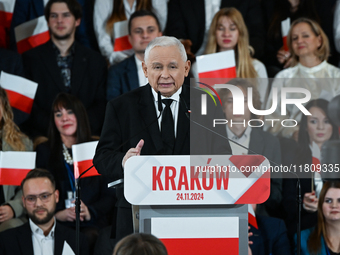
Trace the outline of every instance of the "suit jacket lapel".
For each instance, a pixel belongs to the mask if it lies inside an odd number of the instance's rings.
[[[182,151],[183,143],[185,142],[186,138],[189,134],[190,121],[186,115],[186,113],[190,108],[190,93],[188,88],[184,85],[182,87],[182,91],[180,96],[180,100],[178,113],[177,128],[176,143],[175,141],[174,155],[182,154],[181,151]]]
[[[129,91],[130,91],[139,87],[138,72],[136,65],[135,59],[134,55],[129,58],[129,62],[127,66],[127,70],[126,74],[127,84],[129,87]]]
[[[58,223],[56,223],[55,231],[55,235],[54,240],[55,238],[54,249],[54,255],[61,255],[63,250],[64,243],[64,239],[63,237],[64,233],[62,232],[58,226]]]
[[[48,41],[41,49],[41,58],[51,76],[51,82],[54,81],[56,86],[62,91],[64,91],[65,87],[63,82],[61,73],[59,68],[57,64],[56,57],[52,44],[52,41]]]
[[[77,94],[78,90],[80,89],[84,79],[88,63],[87,64],[88,61],[86,51],[83,51],[82,47],[76,41],[75,43],[75,50],[71,74],[71,88],[72,94]]]
[[[156,149],[156,153],[162,149],[163,145],[159,128],[157,117],[153,96],[151,91],[151,87],[148,83],[145,87],[145,88],[141,94],[138,107],[139,115],[143,118],[144,122],[144,126],[143,128],[148,126],[149,124],[148,131],[150,136]],[[155,122],[152,124],[150,123]]]
[[[254,151],[258,154],[260,154],[263,152],[264,146],[263,135],[262,137],[261,132],[258,131],[257,128],[252,128],[251,134],[250,136],[249,149]],[[253,154],[250,150],[248,154]]]
[[[29,223],[24,223],[26,224],[21,227],[18,227],[21,229],[18,229],[17,236],[18,240],[17,240],[20,247],[20,250],[23,252],[20,254],[25,255],[34,255],[33,248],[32,237],[32,233],[30,228]]]

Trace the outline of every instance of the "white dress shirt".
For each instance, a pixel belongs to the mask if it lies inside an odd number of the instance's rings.
[[[176,138],[177,131],[178,113],[180,99],[180,95],[182,91],[182,87],[180,87],[171,97],[167,97],[161,96],[161,99],[172,99],[173,101],[170,107],[171,109],[174,120],[174,128],[175,136]],[[158,109],[158,95],[154,90],[152,87],[152,91],[154,98],[155,107],[157,115],[157,117],[160,113]],[[161,130],[161,121],[162,119],[161,116],[158,120],[158,122],[160,130]],[[163,104],[162,102],[163,109],[164,111],[165,106],[164,102]]]
[[[54,254],[54,246],[55,232],[56,220],[54,217],[54,222],[53,226],[51,230],[47,236],[45,236],[43,230],[36,225],[30,218],[29,222],[32,233],[32,241],[34,253],[34,255],[39,255]]]
[[[286,137],[290,137],[299,128],[297,127],[282,128],[281,123],[282,119],[293,119],[300,123],[301,116],[301,112],[294,104],[287,104],[287,116],[281,116],[281,92],[283,87],[295,87],[307,89],[311,94],[311,100],[321,98],[329,100],[333,97],[340,94],[340,69],[324,61],[316,66],[310,68],[304,66],[299,63],[295,66],[281,71],[276,75],[272,85],[271,91],[269,95],[266,109],[270,109],[272,105],[272,99],[273,87],[277,87],[278,95],[278,101],[276,111],[272,114],[266,117],[266,119],[279,119],[280,121],[274,122],[274,127],[271,127],[271,122],[265,121],[265,129],[276,135],[279,133]],[[290,93],[286,96],[291,99],[304,97],[304,95],[300,93]],[[270,126],[267,124],[270,123]]]
[[[249,148],[250,137],[252,129],[251,127],[247,126],[247,127],[241,137],[239,137],[233,133],[230,129],[228,125],[226,125],[226,129],[228,138],[246,147],[247,148]],[[233,153],[233,155],[247,155],[248,153],[248,149],[245,149],[238,145],[232,142],[229,142],[230,145]]]

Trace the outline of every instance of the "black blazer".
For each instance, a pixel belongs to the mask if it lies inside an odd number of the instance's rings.
[[[33,249],[32,238],[32,232],[30,226],[28,222],[23,225],[16,228],[13,228],[6,231],[0,233],[0,255],[11,255],[13,254],[18,255],[34,255]],[[54,255],[61,255],[65,241],[68,243],[74,252],[76,248],[75,231],[61,225],[58,222],[56,223],[55,232]],[[89,254],[88,244],[86,236],[80,233],[80,254],[85,255]]]
[[[144,86],[129,92],[109,102],[107,106],[106,114],[102,133],[93,162],[98,172],[116,180],[123,178],[122,160],[128,150],[136,146],[140,139],[144,139],[144,145],[141,151],[141,155],[162,155],[163,145],[159,128],[153,96],[151,91],[152,87],[148,84]],[[186,114],[190,108],[190,92],[189,87],[183,85],[179,107],[177,126],[177,133],[174,151],[174,155],[205,154],[210,154],[200,148],[213,148],[210,152],[216,154],[231,154],[231,150],[228,141],[221,139],[221,137],[215,137],[212,133],[205,130],[197,129],[194,132],[200,141],[200,147],[198,148],[190,148],[190,122]],[[125,200],[123,188],[116,188],[118,212],[117,231],[118,234],[121,228],[126,228],[126,222],[132,222],[131,214],[131,205]],[[131,223],[128,231],[123,231],[125,235],[132,231],[132,223]],[[210,116],[222,119],[222,111],[220,115],[216,116],[212,114]],[[117,234],[117,238],[124,237]],[[209,107],[212,111],[216,108]],[[199,122],[199,117],[194,119]],[[193,105],[198,102],[194,100]],[[121,212],[123,208],[124,213]]]
[[[121,62],[110,67],[108,71],[107,88],[107,100],[109,101],[127,92],[139,87],[138,73],[134,54]]]
[[[249,149],[259,154],[276,163],[269,162],[271,166],[279,165],[281,164],[281,150],[279,141],[276,137],[269,133],[264,131],[260,128],[252,128],[249,145]],[[271,185],[270,196],[266,202],[257,206],[257,213],[263,215],[277,217],[279,213],[279,207],[281,203],[282,199],[282,177],[279,173],[271,172]],[[253,154],[251,151],[247,154]]]
[[[168,6],[168,17],[166,29],[166,35],[174,36],[180,39],[190,39],[192,42],[191,51],[195,54],[202,44],[204,36],[205,26],[205,5],[204,0],[188,0],[184,1],[180,0],[170,0]],[[228,7],[235,7],[240,11],[245,21],[249,34],[250,44],[255,50],[255,57],[258,58],[263,54],[265,38],[265,32],[263,24],[261,7],[258,0],[221,0],[221,8]]]
[[[24,131],[33,136],[38,135],[47,135],[48,125],[53,101],[58,93],[66,91],[62,78],[61,72],[57,64],[55,51],[52,46],[52,41],[46,43],[28,51],[23,54],[23,61],[27,78],[32,80],[38,83],[38,88],[35,97],[32,110],[30,117],[23,127]],[[73,60],[73,64],[71,72],[71,94],[79,98],[84,105],[87,111],[91,128],[93,134],[100,135],[105,113],[106,98],[105,88],[107,73],[107,67],[104,58],[98,53],[83,46],[75,41],[75,54]]]

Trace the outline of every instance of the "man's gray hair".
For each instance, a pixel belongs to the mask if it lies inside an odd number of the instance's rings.
[[[187,61],[187,55],[185,49],[183,45],[177,38],[169,36],[160,36],[162,37],[157,37],[150,42],[147,46],[145,50],[145,54],[144,59],[145,63],[147,63],[150,51],[155,47],[160,46],[158,47],[163,47],[176,46],[178,49],[181,55],[182,60],[185,62]]]

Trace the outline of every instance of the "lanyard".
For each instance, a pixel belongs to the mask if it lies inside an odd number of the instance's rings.
[[[74,193],[75,191],[75,179],[73,171],[71,169],[69,164],[64,160],[65,167],[67,168],[68,175],[71,188]]]

